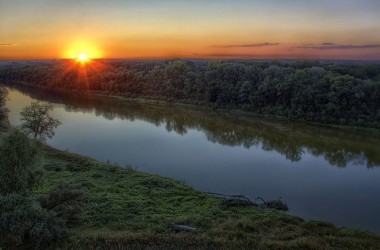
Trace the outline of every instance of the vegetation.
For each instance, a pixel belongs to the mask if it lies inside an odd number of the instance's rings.
[[[48,242],[57,240],[64,236],[66,231],[65,221],[61,218],[52,210],[43,209],[39,203],[34,198],[31,192],[39,183],[42,175],[41,164],[39,154],[39,147],[36,141],[32,141],[21,131],[17,129],[10,129],[7,133],[3,134],[0,139],[0,180],[1,184],[0,193],[0,245],[20,245],[25,243],[40,246]]]
[[[323,63],[315,61],[289,63],[283,62],[262,63],[247,61],[220,61],[168,60],[166,61],[95,61],[84,67],[80,64],[76,65],[69,61],[57,63],[22,64],[4,67],[0,69],[0,80],[4,82],[19,81],[38,86],[51,89],[65,89],[73,91],[86,91],[130,97],[141,97],[194,104],[215,108],[241,110],[285,117],[289,119],[331,124],[380,128],[380,64],[353,64]]]
[[[21,193],[31,189],[37,185],[42,175],[41,170],[39,170],[40,163],[39,148],[36,142],[30,140],[24,133],[17,129],[11,129],[9,132],[1,136],[0,145],[0,183],[2,183],[0,190],[0,195],[5,195],[13,193]]]
[[[25,107],[21,113],[20,112],[21,117],[20,119],[22,122],[21,128],[25,130],[27,133],[32,135],[34,139],[38,138],[44,141],[48,138],[52,138],[55,134],[54,130],[61,124],[61,122],[53,118],[49,115],[49,111],[53,110],[53,105],[48,103],[34,102],[29,106]]]
[[[6,113],[7,111],[5,107],[5,103],[7,91],[6,90],[3,86],[0,85],[0,132],[7,128],[7,124]]]
[[[380,239],[378,235],[358,230],[344,228],[340,229],[329,223],[312,221],[307,222],[281,211],[252,206],[225,204],[221,204],[220,199],[214,196],[197,191],[175,180],[139,172],[130,167],[124,168],[117,166],[101,163],[85,157],[52,149],[47,147],[45,151],[46,157],[44,183],[36,192],[42,194],[61,185],[62,180],[70,183],[69,185],[78,189],[85,189],[88,195],[87,201],[83,207],[84,212],[81,224],[70,229],[70,238],[63,244],[67,247],[76,249],[85,248],[145,248],[185,249],[190,248],[218,248],[301,249],[372,249],[380,247]],[[176,233],[166,227],[169,222],[191,226],[197,228],[197,233]]]
[[[6,112],[5,105],[6,93],[7,93],[5,88],[1,86],[0,87],[0,120],[3,120],[5,116]]]
[[[44,161],[40,162],[44,172],[39,186],[28,186],[21,192],[4,193],[0,197],[0,246],[5,248],[22,244],[26,247],[76,249],[96,249],[151,248],[180,249],[197,248],[282,249],[376,249],[380,247],[380,235],[354,229],[338,228],[329,223],[313,221],[307,222],[281,211],[253,206],[246,206],[221,203],[219,198],[195,190],[175,180],[139,172],[130,167],[125,168],[98,162],[88,158],[66,152],[59,151],[39,143],[43,148]],[[23,145],[11,140],[28,140],[20,131],[12,130],[0,138],[2,144],[11,147],[19,146],[22,150]],[[166,227],[169,222],[197,227],[196,233],[174,232]],[[30,166],[26,161],[22,166]],[[2,160],[8,155],[1,155]]]
[[[16,128],[12,128],[0,135],[0,218],[0,246],[7,246],[22,245],[40,247],[47,247],[52,242],[60,240],[67,234],[68,227],[79,221],[84,201],[84,193],[80,190],[73,190],[72,187],[62,186],[56,186],[60,189],[52,189],[45,196],[37,195],[33,192],[41,183],[43,172],[43,164],[41,150],[41,145],[37,140],[32,140],[22,131]]]
[[[122,98],[111,98],[90,94],[76,94],[71,92],[44,90],[33,86],[13,85],[19,90],[32,98],[64,106],[69,112],[81,112],[86,113],[94,111],[106,119],[137,120],[142,120],[156,126],[161,126],[170,132],[172,131],[181,135],[187,134],[189,130],[198,130],[203,132],[209,141],[223,145],[236,146],[241,146],[246,148],[257,147],[267,151],[274,150],[293,162],[301,161],[305,151],[317,157],[323,157],[331,165],[343,168],[349,164],[366,166],[370,168],[380,166],[380,146],[379,142],[380,130],[364,128],[335,128],[331,126],[324,126],[284,121],[276,118],[244,114],[237,112],[218,111],[189,108],[176,105],[157,105],[156,101],[126,101]]]
[[[8,247],[16,245],[36,246],[39,247],[45,246],[50,242],[59,240],[67,233],[67,229],[65,226],[63,221],[56,217],[54,213],[43,208],[34,199],[29,196],[18,194],[7,194],[9,195],[0,196],[0,246]]]

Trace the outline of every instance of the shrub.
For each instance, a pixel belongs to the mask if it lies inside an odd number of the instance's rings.
[[[41,159],[40,154],[40,148],[36,142],[30,139],[21,131],[17,129],[10,129],[7,133],[1,136],[0,141],[0,184],[0,194],[19,193],[24,192],[31,189],[38,184],[42,176],[42,171],[39,165]]]
[[[42,207],[50,211],[52,211],[60,218],[66,221],[67,225],[78,225],[82,220],[81,216],[83,211],[85,200],[85,192],[80,189],[73,189],[67,186],[69,184],[60,184],[56,189],[50,191],[48,195],[40,198],[40,202]]]
[[[4,118],[6,112],[6,108],[4,107],[5,105],[5,101],[6,93],[7,93],[5,88],[0,86],[0,119],[3,118]]]
[[[39,204],[26,196],[18,194],[8,194],[10,195],[0,196],[0,246],[17,244],[15,245],[29,244],[39,246],[46,243],[59,240],[66,235],[67,229],[62,219],[56,217],[54,213],[41,208]]]

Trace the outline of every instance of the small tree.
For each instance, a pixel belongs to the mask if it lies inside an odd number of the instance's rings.
[[[30,106],[24,108],[21,113],[21,119],[22,123],[21,128],[25,130],[28,134],[32,135],[34,139],[38,138],[44,141],[48,138],[52,138],[55,134],[54,130],[62,123],[56,119],[55,119],[50,116],[49,112],[53,110],[53,105],[46,103],[36,102],[32,102]]]
[[[7,133],[1,136],[0,141],[0,195],[6,195],[12,193],[23,193],[37,185],[42,175],[42,172],[39,167],[40,159],[40,149],[36,142],[28,138],[28,136],[18,129],[10,129]]]

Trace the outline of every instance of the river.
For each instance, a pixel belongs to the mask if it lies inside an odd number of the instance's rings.
[[[380,137],[344,131],[338,129],[238,113],[202,110],[168,105],[145,104],[113,98],[85,95],[50,92],[23,87],[9,89],[6,105],[9,110],[9,119],[12,125],[20,125],[20,110],[35,100],[45,101],[54,104],[55,108],[51,114],[62,122],[55,135],[48,143],[56,148],[89,156],[101,161],[108,161],[123,166],[131,165],[141,171],[171,177],[184,182],[199,190],[230,194],[243,194],[252,199],[260,196],[269,199],[281,198],[290,208],[289,213],[308,219],[328,220],[339,226],[355,227],[380,232]]]

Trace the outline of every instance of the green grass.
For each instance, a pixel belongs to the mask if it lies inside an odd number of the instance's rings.
[[[46,147],[44,166],[46,170],[43,185],[35,191],[39,194],[46,193],[62,182],[70,183],[71,186],[85,189],[88,195],[82,226],[71,229],[69,239],[62,243],[66,248],[163,248],[167,249],[190,248],[222,248],[297,249],[380,249],[380,235],[354,229],[338,228],[329,223],[313,221],[306,222],[299,218],[280,211],[249,206],[236,206],[228,207],[220,204],[220,200],[214,196],[197,191],[192,188],[172,179],[139,172],[131,168],[125,168],[98,162],[92,159]],[[178,233],[170,231],[167,226],[168,221],[191,226],[198,228],[197,233]]]
[[[356,229],[338,228],[331,223],[316,221],[306,222],[300,218],[293,216],[281,211],[250,206],[230,206],[220,205],[220,200],[214,196],[200,192],[176,180],[140,172],[130,167],[121,167],[99,162],[89,158],[44,146],[44,167],[45,171],[42,184],[34,191],[35,195],[45,194],[64,183],[68,184],[72,187],[82,189],[86,192],[86,199],[82,223],[70,229],[69,236],[62,242],[58,242],[52,247],[66,249],[221,249],[375,249],[380,249],[380,235]],[[174,232],[166,228],[169,221],[198,228],[196,233]],[[9,127],[9,123],[2,120],[0,126],[2,131]]]

